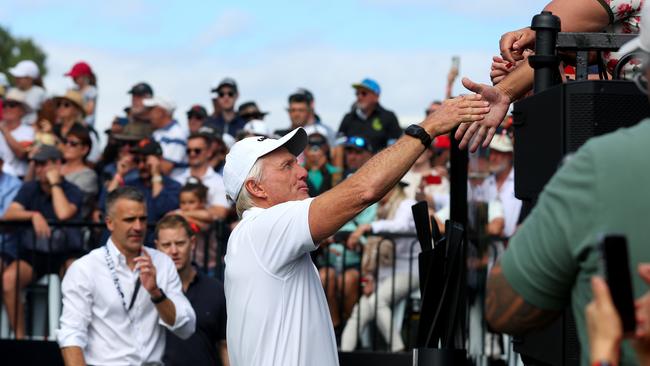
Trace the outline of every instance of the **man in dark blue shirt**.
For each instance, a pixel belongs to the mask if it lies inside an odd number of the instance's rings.
[[[138,170],[138,176],[127,179],[121,182],[117,180],[111,181],[106,190],[102,192],[100,199],[100,207],[104,212],[106,194],[121,186],[131,186],[139,189],[145,195],[148,220],[148,224],[154,224],[165,215],[169,212],[179,208],[179,197],[181,185],[177,182],[162,173],[160,167],[160,162],[162,158],[162,150],[159,144],[155,141],[151,139],[145,138],[138,143],[138,145],[132,148],[133,158],[133,162],[136,166]],[[153,246],[153,234],[149,230],[144,244],[148,246]]]
[[[239,116],[235,109],[235,104],[238,97],[238,88],[234,79],[230,78],[225,78],[211,91],[217,94],[213,99],[214,113],[203,124],[214,128],[222,134],[228,134],[235,137],[247,122]]]
[[[80,220],[80,209],[83,199],[83,193],[74,185],[66,181],[60,173],[62,154],[55,146],[43,145],[32,158],[37,180],[24,183],[8,208],[3,218],[6,220],[31,221],[31,227],[18,229],[19,239],[17,259],[8,266],[3,273],[4,293],[4,302],[11,325],[18,339],[25,337],[25,329],[22,301],[18,301],[22,289],[44,274],[55,273],[62,275],[73,260],[82,254],[81,234],[78,229],[70,227],[60,227],[50,224],[67,221]]]
[[[170,215],[163,218],[157,225],[155,230],[156,238],[156,248],[170,256],[176,267],[182,283],[183,291],[190,302],[196,314],[196,331],[188,340],[182,340],[167,330],[165,354],[163,360],[165,365],[187,365],[198,366],[229,365],[226,341],[226,304],[223,284],[217,280],[209,277],[197,270],[191,261],[195,248],[197,238],[189,223],[180,215]]]

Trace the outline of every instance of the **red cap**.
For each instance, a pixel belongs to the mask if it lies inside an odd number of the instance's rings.
[[[64,74],[64,76],[69,76],[73,78],[81,76],[91,75],[92,71],[90,67],[87,63],[83,62],[77,62],[71,69],[68,73]]]
[[[440,149],[449,149],[451,145],[451,143],[450,139],[448,135],[441,135],[434,138],[434,147]]]

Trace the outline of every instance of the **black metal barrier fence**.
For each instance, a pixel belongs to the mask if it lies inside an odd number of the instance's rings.
[[[350,250],[345,244],[346,238],[339,237],[339,251],[333,254],[336,244],[322,245],[312,256],[319,269],[328,301],[334,301],[340,315],[336,330],[338,345],[342,346],[341,337],[353,312],[344,309],[346,298],[356,314],[355,343],[351,349],[358,351],[409,351],[415,346],[420,308],[419,284],[417,276],[419,245],[415,234],[372,233],[377,239],[373,256],[368,247],[358,250]],[[2,276],[0,287],[3,297],[0,315],[0,338],[9,339],[53,340],[53,331],[57,329],[61,307],[60,278],[68,264],[65,259],[74,259],[104,244],[109,235],[104,224],[80,222],[50,223],[51,233],[49,240],[41,240],[37,238],[30,222],[18,222],[0,221],[0,272]],[[490,335],[482,316],[485,282],[489,265],[495,261],[498,251],[495,242],[488,246],[494,247],[489,258],[470,255],[469,276],[470,300],[478,310],[478,330],[470,333],[470,341],[479,345],[470,356],[475,359],[495,356],[494,348],[500,348],[501,358],[510,363],[515,355],[508,351],[509,345],[497,335]],[[225,255],[229,229],[226,223],[218,221],[198,234],[199,241],[193,254],[198,269],[223,281]],[[384,332],[388,337],[382,336],[378,322],[380,296],[367,295],[365,301],[370,303],[371,321],[361,324],[363,308],[358,305],[363,297],[368,275],[375,278],[374,291],[376,295],[380,286],[389,288],[388,305],[390,312],[390,323]],[[31,264],[35,274],[26,279],[20,277],[26,273],[16,265],[16,257]],[[406,290],[396,297],[397,277],[407,274]],[[399,334],[404,346],[400,349],[394,349],[394,334]],[[365,273],[362,263],[370,264],[369,257],[374,262],[372,271]],[[355,283],[346,289],[345,278],[354,274]],[[408,260],[407,273],[403,267],[398,272],[397,261],[402,261]],[[334,294],[328,292],[332,284],[334,280]],[[24,301],[23,312],[16,311]],[[17,332],[16,328],[21,322],[25,325]],[[386,257],[392,258],[386,265]],[[382,275],[383,283],[377,282]]]

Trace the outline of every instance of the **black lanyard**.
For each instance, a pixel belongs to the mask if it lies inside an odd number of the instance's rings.
[[[114,263],[110,255],[108,245],[104,246],[105,250],[105,257],[107,265],[111,273],[112,278],[116,289],[121,299],[123,307],[127,313],[130,311],[133,306],[141,285],[139,275],[135,283],[133,294],[130,301],[128,309],[125,302],[125,297],[120,284],[116,271]]]

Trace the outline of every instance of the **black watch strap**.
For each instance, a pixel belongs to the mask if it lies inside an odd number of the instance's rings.
[[[161,294],[160,296],[155,298],[151,296],[151,300],[154,304],[158,304],[164,301],[167,297],[163,290],[159,288],[160,294]]]
[[[425,147],[425,148],[429,148],[433,140],[431,136],[427,133],[425,129],[418,125],[414,124],[408,126],[404,132],[405,134],[419,139]]]

